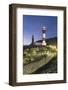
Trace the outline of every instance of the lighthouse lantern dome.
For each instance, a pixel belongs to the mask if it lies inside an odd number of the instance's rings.
[[[46,30],[46,27],[44,26],[43,25],[42,30]]]

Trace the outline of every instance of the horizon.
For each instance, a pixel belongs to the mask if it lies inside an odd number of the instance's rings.
[[[46,35],[46,39],[51,38],[57,37],[57,16],[40,16],[28,15],[24,15],[23,18],[23,32],[24,40],[23,38],[24,42],[23,40],[24,44],[24,45],[28,45],[31,44],[32,40],[32,35],[34,35],[34,41],[42,40],[42,28],[44,25],[47,29]]]
[[[57,38],[57,36],[54,36],[56,37],[46,38],[46,40],[50,39]],[[32,44],[31,43],[29,44],[24,44],[24,46],[28,45]],[[42,40],[43,39],[40,39],[36,41]],[[34,42],[36,42],[35,39]]]

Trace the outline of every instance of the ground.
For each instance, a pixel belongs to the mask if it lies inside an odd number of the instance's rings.
[[[49,45],[42,47],[43,46],[39,47],[31,47],[25,48],[23,54],[24,52],[23,59],[23,74],[32,74],[32,73],[36,74],[39,73],[37,74],[42,73],[53,73],[57,72],[57,60],[56,62],[57,58],[57,50],[56,46],[50,45]]]

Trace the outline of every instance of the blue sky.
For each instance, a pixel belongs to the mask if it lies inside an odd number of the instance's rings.
[[[32,35],[34,35],[34,40],[36,41],[42,39],[42,34],[41,36],[42,31],[42,27],[45,26],[47,28],[46,37],[46,38],[50,38],[58,36],[57,35],[57,17],[55,16],[38,16],[28,15],[24,15],[23,18],[23,25],[24,39],[24,45],[26,45],[30,44],[32,39]]]

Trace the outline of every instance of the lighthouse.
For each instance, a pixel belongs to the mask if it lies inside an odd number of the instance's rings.
[[[42,29],[42,45],[45,46],[46,44],[46,32],[47,30],[45,26],[43,26]]]

